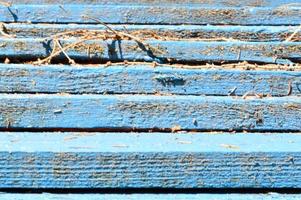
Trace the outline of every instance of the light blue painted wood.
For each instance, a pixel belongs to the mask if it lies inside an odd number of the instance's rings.
[[[300,146],[301,138],[300,134],[184,134],[164,134],[160,133],[142,134],[114,133],[13,133],[4,132],[0,137],[0,153],[1,157],[0,164],[0,188],[7,188],[131,188],[273,188],[300,188],[301,167]]]
[[[63,200],[61,199],[68,200],[109,200],[107,199],[114,200],[142,200],[140,199],[149,200],[193,200],[198,200],[202,199],[211,200],[217,200],[221,199],[226,200],[299,200],[301,197],[299,194],[278,194],[274,193],[268,194],[131,194],[127,195],[121,194],[49,194],[45,193],[41,194],[16,194],[0,193],[0,198],[3,200],[33,200],[31,199],[40,200]]]
[[[155,3],[162,6],[173,5],[189,5],[191,6],[200,5],[208,7],[225,7],[229,6],[234,7],[240,7],[244,6],[251,7],[278,7],[284,5],[293,5],[298,4],[298,0],[279,0],[275,1],[271,0],[262,0],[260,1],[256,0],[230,0],[232,1],[217,0],[213,1],[209,0],[187,0],[183,1],[177,0],[142,0],[138,1],[132,0],[58,0],[54,1],[50,0],[14,0],[13,3],[16,4],[54,4],[54,5],[59,4],[87,4],[114,5],[118,4],[125,5],[154,5]]]
[[[0,64],[0,93],[61,93],[84,94],[92,93],[99,94],[153,94],[157,93],[162,94],[205,95],[217,95],[226,96],[236,89],[232,95],[236,95],[241,96],[249,92],[260,94],[276,96],[286,96],[289,92],[289,85],[291,82],[292,88],[291,95],[301,95],[301,72],[277,71],[254,71],[238,70],[206,69],[206,66],[199,66],[198,69],[187,69],[175,68],[169,65],[163,65],[155,68],[150,64],[142,64],[128,65],[114,65],[107,67],[102,65],[92,66],[78,65],[80,66],[50,65],[38,67],[33,65],[25,64],[24,65],[12,64],[8,65]]]
[[[0,97],[0,127],[4,128],[8,127],[13,128],[105,128],[128,129],[138,128],[139,129],[157,129],[164,130],[181,129],[214,130],[250,130],[254,131],[259,130],[263,131],[266,130],[297,131],[301,130],[301,98],[293,96],[291,97],[267,98],[260,99],[255,97],[244,99],[240,97],[213,97],[176,95],[172,96],[144,95],[70,95],[63,94],[53,95],[10,95],[2,94]]]
[[[70,48],[68,51],[68,55],[73,58],[89,60],[90,59],[118,61],[126,60],[131,61],[148,61],[167,62],[166,58],[172,61],[238,61],[250,61],[274,63],[291,63],[286,59],[301,60],[301,42],[264,42],[260,43],[254,42],[214,42],[188,41],[165,41],[153,40],[146,42],[157,49],[151,52],[141,49],[135,41],[107,41],[91,40],[85,45],[81,44],[78,48]],[[0,51],[0,57],[4,58],[7,57],[20,57],[24,59],[28,58],[48,56],[51,52],[51,43],[49,44],[43,39],[12,39],[2,38],[0,41],[0,47],[5,51]],[[65,41],[61,41],[63,46],[76,42],[76,40],[67,40]],[[89,45],[92,50],[88,54]],[[62,54],[60,57],[65,58]]]
[[[212,39],[216,38],[221,40],[224,39],[231,39],[245,41],[283,41],[295,32],[298,27],[294,26],[213,26],[205,25],[207,26],[187,25],[132,25],[127,24],[123,25],[110,25],[114,30],[125,31],[125,26],[127,31],[142,38],[153,38],[153,34],[163,38],[183,40],[188,39],[193,39],[197,40],[206,39]],[[103,25],[79,24],[30,24],[10,23],[5,25],[8,33],[12,35],[16,35],[18,38],[22,37],[26,38],[35,37],[49,37],[62,32],[85,30],[96,31],[107,30]],[[295,33],[294,41],[301,41],[301,33]],[[73,35],[77,35],[74,32]]]
[[[301,152],[301,134],[299,133],[243,133],[205,132],[165,133],[155,132],[151,133],[135,132],[130,133],[122,132],[115,132],[111,133],[105,132],[7,132],[5,131],[0,134],[0,152],[10,152],[37,153],[41,152],[62,153],[83,153],[87,152],[94,153],[100,152],[107,153],[120,153],[143,152],[154,153],[158,152],[165,153],[221,153],[282,153],[286,152],[297,153]],[[227,159],[235,159],[230,157]]]
[[[238,6],[235,2],[229,5],[224,5],[228,3],[220,3],[220,6],[211,6],[199,4],[178,5],[178,4],[159,5],[151,4],[107,4],[67,4],[31,4],[24,2],[25,4],[13,4],[10,7],[0,6],[0,21],[7,22],[25,22],[30,21],[35,23],[39,22],[56,23],[96,23],[92,20],[83,20],[82,15],[89,15],[100,19],[106,23],[122,23],[155,24],[223,24],[256,25],[300,25],[301,8],[299,2],[285,1],[280,1],[280,3],[274,3],[275,6],[269,7],[258,7],[241,5],[244,7]],[[274,5],[269,0],[269,5]]]

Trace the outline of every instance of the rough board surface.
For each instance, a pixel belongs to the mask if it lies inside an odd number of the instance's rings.
[[[151,134],[104,133],[4,133],[0,135],[1,172],[0,181],[0,188],[288,188],[300,188],[300,160],[300,146],[301,138],[299,134],[172,134],[155,133]]]
[[[279,71],[264,70],[258,71],[251,71],[236,69],[230,69],[224,70],[222,66],[218,69],[208,69],[206,65],[193,69],[185,69],[177,68],[171,65],[159,66],[154,68],[151,64],[142,64],[144,63],[127,66],[123,64],[109,66],[101,65],[84,66],[86,65],[71,66],[53,65],[43,66],[25,65],[6,65],[0,64],[0,93],[44,93],[48,94],[53,93],[90,94],[167,94],[190,95],[225,96],[242,96],[249,92],[253,94],[277,96],[297,95],[301,95],[301,72]]]

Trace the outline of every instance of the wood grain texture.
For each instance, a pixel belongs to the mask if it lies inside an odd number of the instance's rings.
[[[0,137],[0,153],[1,157],[0,164],[0,188],[132,188],[289,188],[300,188],[301,167],[300,146],[301,138],[300,134],[165,134],[157,134],[99,133],[22,133],[4,132]]]
[[[258,71],[210,69],[202,69],[202,65],[199,69],[186,69],[174,68],[168,65],[154,68],[150,65],[146,64],[139,64],[127,66],[121,64],[108,67],[102,65],[92,66],[81,65],[77,66],[51,65],[38,67],[33,65],[11,65],[0,64],[0,93],[60,93],[83,94],[165,94],[229,96],[231,92],[235,90],[232,95],[242,96],[248,92],[267,95],[278,96],[287,96],[290,82],[292,86],[292,95],[301,95],[301,72],[277,71]]]
[[[177,0],[142,0],[138,1],[134,0],[14,0],[13,3],[16,4],[41,4],[48,5],[55,4],[53,5],[60,4],[87,4],[114,5],[118,4],[127,5],[154,5],[154,3],[167,6],[168,5],[203,5],[207,7],[246,7],[244,6],[251,7],[278,7],[284,5],[293,5],[297,4],[298,6],[298,1],[294,0],[279,0],[275,1],[271,0],[232,0],[228,1],[222,0],[214,0],[216,1],[208,0],[187,0],[183,1]]]
[[[258,188],[262,189],[301,188],[301,80],[301,73],[288,71],[255,71],[204,69],[177,69],[167,66],[153,68],[144,63],[128,67],[122,64],[115,66],[79,66],[53,65],[45,66],[0,64],[0,189],[78,189],[201,188]],[[205,62],[242,62],[270,63],[290,65],[301,62],[301,33],[296,32],[301,20],[301,0],[219,0],[156,1],[113,0],[66,0],[16,0],[6,6],[1,0],[0,11],[0,22],[7,23],[0,37],[0,60],[10,59],[14,62],[30,61],[49,56],[53,47],[52,40],[43,38],[65,31],[85,29],[102,31],[106,29],[85,16],[94,17],[118,30],[122,30],[141,37],[156,50],[148,50],[143,45],[131,40],[89,40],[65,51],[70,57],[81,63],[97,63],[127,61],[198,64]],[[0,199],[163,199],[297,199],[301,199],[300,195],[260,194],[181,194],[177,196],[170,194],[133,194],[129,195],[105,194],[10,194],[0,193]],[[60,40],[61,45],[65,46],[78,40],[75,35]],[[228,134],[236,131],[263,132],[246,134]],[[61,53],[54,62],[64,62],[65,56]],[[18,36],[10,40],[5,33]],[[248,92],[255,95],[241,97]],[[257,93],[263,96],[270,95],[274,97],[258,97]],[[290,41],[284,41],[294,33]],[[104,131],[121,131],[108,133]],[[20,132],[25,130],[34,132]]]
[[[125,28],[130,33],[141,38],[151,39],[152,38],[159,38],[171,40],[186,40],[190,39],[197,40],[223,40],[228,39],[228,40],[253,41],[284,41],[299,28],[295,26],[213,26],[205,25],[207,26],[191,25],[135,25],[126,24],[122,25],[110,25],[114,30],[125,31]],[[56,34],[69,31],[89,30],[90,31],[105,31],[106,29],[103,25],[81,24],[29,24],[11,23],[5,25],[7,32],[11,35],[15,35],[19,38],[50,37]],[[291,41],[301,41],[301,33],[297,32]],[[80,34],[73,33],[72,36],[77,36]]]
[[[132,194],[128,195],[118,194],[50,194],[46,193],[40,194],[18,194],[0,193],[0,198],[3,200],[33,200],[31,199],[40,200],[58,200],[62,199],[67,200],[106,200],[110,199],[111,200],[139,200],[143,199],[146,200],[163,200],[161,199],[168,200],[200,200],[198,199],[215,200],[219,199],[228,200],[299,200],[301,197],[299,194],[278,194],[274,193],[268,194]]]
[[[250,130],[254,131],[259,130],[264,131],[268,130],[273,131],[297,131],[301,130],[301,97],[293,97],[265,98],[261,99],[251,98],[244,99],[237,97],[218,97],[184,96],[130,95],[33,95],[8,95],[2,94],[0,97],[0,127],[5,128],[88,128],[143,129],[155,129],[178,130],[182,129],[213,130]]]
[[[200,3],[194,4],[166,4],[158,3],[157,5],[152,3],[140,4],[136,3],[128,4],[108,3],[90,4],[86,3],[78,5],[70,2],[70,4],[66,3],[60,4],[52,2],[52,4],[30,3],[24,1],[20,4],[14,2],[10,7],[0,6],[0,21],[7,22],[27,22],[68,23],[96,23],[92,20],[84,20],[81,16],[86,15],[101,19],[104,23],[156,24],[224,24],[247,25],[300,25],[301,8],[299,2],[285,1],[280,1],[280,3],[272,3],[272,1],[267,1],[270,5],[266,7],[260,7],[243,5],[237,6],[235,2],[229,5],[225,5],[229,1],[219,1],[212,6],[204,5]],[[253,1],[245,4],[252,4]]]
[[[290,64],[290,60],[301,61],[301,42],[263,42],[259,43],[255,42],[214,42],[188,41],[169,41],[151,40],[146,42],[158,50],[148,51],[133,41],[106,41],[92,40],[82,44],[80,44],[75,47],[68,50],[68,55],[73,58],[84,60],[113,61],[121,61],[125,60],[132,61],[148,61],[167,62],[167,60],[176,61],[192,62],[213,61],[247,61],[260,62]],[[0,41],[0,58],[20,58],[24,59],[29,58],[36,58],[48,56],[51,52],[52,48],[52,42],[41,39],[6,39],[2,38]],[[63,46],[76,42],[76,40],[60,40]],[[57,57],[65,58],[62,55]],[[90,49],[89,53],[86,49]]]

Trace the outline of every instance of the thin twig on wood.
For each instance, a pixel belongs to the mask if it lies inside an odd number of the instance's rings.
[[[71,30],[73,31],[69,31],[61,32],[56,34],[45,38],[45,40],[56,38],[61,37],[68,35],[75,34],[83,33],[86,31],[84,30]]]
[[[14,38],[17,36],[13,35],[9,35],[6,30],[6,28],[3,22],[2,24],[0,21],[0,34],[4,36],[5,37],[10,38]]]
[[[9,2],[0,1],[0,5],[7,7],[11,7],[13,5],[11,4],[13,3]]]
[[[112,28],[108,25],[101,21],[95,18],[88,16],[83,16],[83,18],[90,19],[96,21],[96,22],[101,24],[107,28],[118,37],[121,39],[124,37],[130,38],[131,39],[135,41],[139,44],[139,43],[143,45],[144,47],[149,48],[146,50],[155,51],[159,53],[163,54],[166,53],[157,48],[155,48],[146,43],[139,38],[130,34],[119,31],[117,31]]]
[[[293,40],[291,39],[293,39],[296,34],[297,36],[297,33],[301,31],[301,23],[300,26],[286,39],[285,42],[289,42]]]
[[[116,35],[120,37],[121,39],[122,37],[121,32],[115,30],[105,23],[95,18],[87,16],[83,16],[83,18],[88,19],[94,20],[96,22],[101,24],[106,27],[106,28],[112,32]]]
[[[92,39],[97,39],[97,37],[93,38],[88,38],[82,39],[66,46],[61,49],[57,51],[53,51],[56,49],[54,47],[53,50],[50,56],[47,57],[41,60],[39,60],[35,62],[32,63],[38,65],[39,65],[43,64],[48,63],[55,57],[64,51],[65,51],[73,47],[74,47],[79,44]],[[56,43],[53,44],[56,45]]]
[[[53,50],[49,56],[41,60],[39,60],[33,63],[39,65],[51,62],[52,58],[53,58],[61,53],[63,53],[67,58],[70,64],[75,64],[75,61],[69,57],[65,50],[67,50],[74,47],[79,44],[89,40],[98,39],[106,40],[108,36],[104,34],[101,35],[96,33],[103,33],[103,31],[96,30],[96,31],[81,30],[77,30],[75,31],[68,31],[61,33],[59,33],[51,37],[50,37],[46,39],[51,39],[54,41],[54,45],[58,46],[60,50],[56,50],[56,48],[53,48]],[[130,34],[114,30],[114,29],[99,20],[93,18],[87,17],[86,17],[94,20],[103,25],[119,39],[128,38],[135,41],[139,44],[143,45],[147,50],[154,50],[161,53],[165,53],[160,50],[152,47],[141,40],[141,39]],[[62,47],[58,41],[58,38],[64,36],[74,34],[79,34],[82,33],[83,35],[80,40],[73,43],[64,47]],[[92,36],[93,32],[96,36]]]
[[[61,45],[59,41],[59,40],[56,39],[54,40],[57,45],[60,49],[61,51],[65,56],[68,60],[69,64],[74,65],[77,63],[72,59],[70,58]]]
[[[248,96],[249,96],[251,92],[249,91],[245,93],[242,97],[242,99],[246,99],[247,97]]]

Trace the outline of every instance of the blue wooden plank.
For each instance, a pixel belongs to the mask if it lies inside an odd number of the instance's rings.
[[[4,131],[0,136],[0,152],[7,152],[40,153],[46,152],[59,153],[83,153],[87,152],[94,153],[100,152],[113,153],[126,153],[137,152],[154,153],[158,152],[165,153],[231,153],[282,153],[286,152],[297,153],[301,151],[301,133],[273,133],[269,132],[263,133],[244,133],[204,132],[166,133],[155,132],[151,133],[135,132],[128,133],[124,132],[33,132],[8,132]],[[236,159],[230,157],[227,159]]]
[[[219,199],[228,200],[299,200],[301,197],[301,195],[297,194],[279,194],[275,193],[265,194],[132,194],[128,195],[124,194],[50,194],[46,193],[40,194],[20,194],[0,193],[0,198],[3,200],[33,200],[31,199],[40,200],[58,200],[62,199],[67,200],[109,200],[107,199],[114,200],[128,200],[126,199],[135,200],[142,200],[140,199],[149,200],[179,200],[177,199],[184,200],[200,200],[198,199],[215,200]]]
[[[81,17],[84,15],[89,15],[101,19],[106,23],[122,23],[155,24],[225,24],[258,25],[300,25],[301,8],[299,2],[285,1],[281,1],[281,4],[275,3],[276,7],[271,7],[237,6],[233,5],[213,6],[208,6],[200,4],[177,5],[177,4],[162,5],[148,4],[110,4],[67,4],[24,4],[12,4],[10,7],[0,6],[0,21],[7,22],[28,22],[67,23],[96,23],[92,20],[86,20]]]
[[[300,134],[194,134],[162,134],[95,133],[20,133],[4,132],[0,137],[0,175],[0,188],[124,188],[268,188],[300,188],[301,166],[300,147],[301,138]]]
[[[110,25],[114,30],[125,31],[125,26],[127,31],[127,32],[144,39],[161,38],[171,40],[186,40],[190,39],[199,40],[223,40],[230,39],[244,41],[284,41],[299,28],[295,26],[215,26],[181,25]],[[83,30],[88,30],[91,32],[95,31],[99,32],[104,31],[107,29],[102,25],[80,24],[29,24],[11,23],[5,25],[7,32],[12,35],[16,35],[18,38],[23,37],[27,38],[32,37],[49,37],[64,32],[71,31],[75,31],[72,36],[82,36],[76,31]],[[301,32],[297,32],[292,40],[301,42]]]
[[[185,129],[210,130],[256,130],[267,131],[265,130],[297,131],[301,130],[301,98],[293,96],[289,97],[259,98],[253,97],[244,99],[240,97],[215,97],[193,96],[176,95],[170,96],[146,95],[68,95],[64,94],[50,95],[10,95],[2,94],[0,97],[0,127],[5,128],[98,128],[133,129],[133,128],[144,129],[179,130]]]
[[[168,62],[165,60],[178,61],[191,61],[195,62],[202,61],[247,61],[275,63],[282,63],[284,60],[286,64],[290,63],[290,59],[297,61],[301,61],[301,42],[219,42],[188,41],[169,41],[151,40],[146,43],[155,48],[151,53],[142,48],[134,41],[116,41],[106,40],[108,41],[90,40],[84,44],[75,39],[71,40],[61,40],[62,46],[78,43],[75,47],[68,49],[68,55],[73,58],[80,59],[104,60],[119,61],[123,60],[134,61],[147,61]],[[43,39],[16,39],[0,38],[0,49],[4,49],[0,53],[0,57],[4,58],[7,57],[20,57],[24,59],[35,57],[44,57],[50,54],[52,45]],[[90,49],[89,54],[87,49]]]
[[[165,65],[154,67],[150,64],[142,63],[131,65],[118,64],[109,66],[99,65],[94,66],[84,65],[74,66],[54,65],[50,65],[39,67],[28,64],[9,64],[11,65],[0,64],[0,93],[60,93],[83,94],[159,94],[207,95],[213,95],[228,96],[233,91],[233,96],[237,95],[241,96],[249,92],[262,95],[281,96],[287,96],[290,91],[289,85],[291,84],[291,95],[301,95],[301,72],[259,70],[261,71],[249,71],[238,68],[243,67],[248,67],[248,65],[237,66],[237,70],[231,69],[227,69],[226,65],[220,67],[214,66],[212,70],[207,66],[194,66],[194,68],[184,68],[190,66],[181,66]],[[280,66],[257,66],[256,69],[263,67],[276,69]],[[236,65],[228,65],[229,68]],[[301,69],[296,66],[295,70]]]
[[[169,5],[191,5],[189,6],[198,5],[202,5],[208,7],[229,7],[227,6],[236,7],[248,6],[251,7],[277,7],[285,5],[290,6],[288,5],[293,5],[298,4],[298,0],[279,0],[275,1],[271,0],[260,0],[262,1],[254,0],[230,0],[232,1],[217,0],[213,1],[209,0],[187,0],[183,1],[177,0],[142,0],[138,1],[134,0],[55,0],[57,1],[49,0],[14,0],[12,4],[55,4],[53,5],[60,4],[95,4],[114,5],[118,4],[125,5],[153,5],[155,4],[164,6]]]

